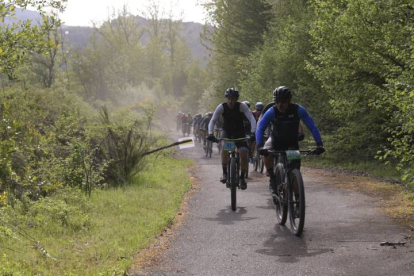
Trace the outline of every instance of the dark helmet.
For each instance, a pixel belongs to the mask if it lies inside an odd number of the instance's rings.
[[[276,100],[277,99],[290,99],[292,98],[292,94],[289,88],[288,88],[284,86],[279,86],[281,87],[277,87],[273,92],[273,98],[275,102]]]
[[[225,92],[225,96],[226,98],[233,97],[237,97],[238,99],[239,95],[239,91],[233,88],[228,88]]]
[[[213,112],[208,112],[208,115],[211,116],[213,115]]]
[[[250,109],[250,103],[251,102],[247,101],[242,102],[245,103]]]
[[[264,108],[264,104],[261,102],[257,102],[255,106],[256,109],[259,110],[263,110]]]

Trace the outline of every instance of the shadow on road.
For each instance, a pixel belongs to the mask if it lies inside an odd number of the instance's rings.
[[[327,253],[332,252],[332,248],[327,248],[309,249],[305,239],[294,236],[286,226],[275,225],[275,232],[277,233],[271,235],[263,244],[264,248],[254,251],[257,253],[265,255],[279,257],[277,262],[290,263],[294,263],[299,262],[301,258],[312,257],[318,255]]]
[[[257,217],[245,217],[244,215],[248,214],[245,207],[237,207],[237,209],[235,212],[231,210],[230,205],[229,208],[225,209],[221,209],[217,214],[215,218],[205,218],[205,220],[219,222],[219,224],[226,225],[230,225],[236,223],[234,222],[246,221],[250,220],[257,219]]]

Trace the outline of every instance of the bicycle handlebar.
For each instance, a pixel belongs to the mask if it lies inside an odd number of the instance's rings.
[[[217,143],[221,141],[224,141],[235,142],[248,140],[251,137],[245,137],[243,138],[230,139],[228,138],[216,138],[214,142],[213,140],[213,142]]]
[[[282,155],[280,154],[286,155],[286,150],[281,151],[269,150],[268,149],[268,153],[271,155]],[[311,149],[307,150],[297,150],[301,153],[304,153],[304,156],[311,155],[317,155],[313,152],[315,151]]]

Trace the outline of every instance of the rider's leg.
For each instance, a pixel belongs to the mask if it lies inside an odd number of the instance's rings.
[[[265,158],[264,156],[264,164],[266,168],[267,172],[269,176],[269,190],[272,194],[275,191],[276,187],[276,178],[274,172],[274,157],[270,156],[266,156]],[[273,150],[273,147],[271,138],[269,138],[266,142],[264,148],[269,150]]]
[[[228,152],[223,150],[221,152],[221,159],[223,174],[222,178],[219,180],[223,183],[226,183],[227,179],[227,170]],[[222,143],[221,140],[220,143]]]
[[[238,148],[240,159],[240,166],[241,170],[240,179],[240,188],[243,190],[247,188],[247,184],[245,179],[248,169],[249,164],[248,161],[248,148],[243,146]]]

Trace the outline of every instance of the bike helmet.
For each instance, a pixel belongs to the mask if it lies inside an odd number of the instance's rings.
[[[213,114],[213,112],[208,112],[208,115],[212,116]]]
[[[256,109],[259,110],[263,110],[264,108],[264,104],[261,102],[257,102],[255,106]]]
[[[247,101],[242,102],[245,104],[250,108],[250,103],[251,102]]]
[[[277,87],[273,92],[273,98],[275,102],[276,100],[277,99],[290,99],[292,98],[292,94],[289,88],[288,88],[284,86],[279,86],[281,87]]]
[[[207,111],[204,115],[204,116],[208,116],[209,114]]]
[[[239,95],[239,91],[233,88],[228,88],[225,92],[225,96],[226,98],[233,97],[237,97],[238,99]]]

